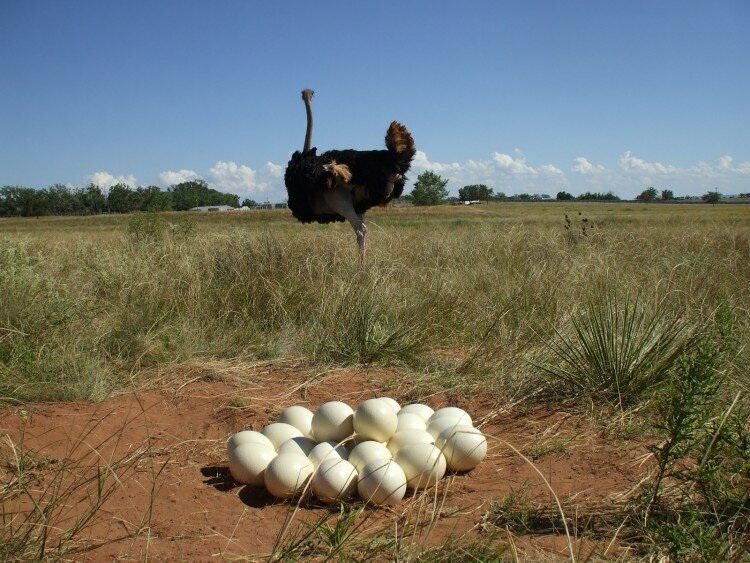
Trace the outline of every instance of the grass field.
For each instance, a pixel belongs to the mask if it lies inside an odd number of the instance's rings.
[[[750,206],[511,203],[472,207],[398,208],[369,212],[369,256],[366,268],[357,267],[355,238],[348,225],[299,225],[285,211],[215,214],[177,214],[0,220],[0,394],[10,409],[36,401],[101,400],[139,386],[164,367],[197,363],[291,361],[310,373],[367,366],[389,371],[395,383],[408,383],[407,399],[440,393],[463,397],[493,397],[497,404],[571,412],[613,439],[648,447],[652,471],[600,533],[613,541],[628,537],[628,555],[746,559],[750,532],[750,401]],[[502,532],[524,534],[555,516],[524,504],[509,505],[499,498],[492,525]],[[407,557],[449,560],[463,555],[429,551]],[[494,554],[476,551],[477,558],[510,557],[502,550]],[[507,548],[507,536],[494,534],[492,539]]]

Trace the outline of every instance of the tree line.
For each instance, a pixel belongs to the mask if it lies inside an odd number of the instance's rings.
[[[92,215],[104,213],[117,213],[171,211],[182,211],[201,206],[228,205],[234,207],[239,207],[239,196],[222,192],[208,187],[204,180],[194,180],[173,185],[166,189],[156,186],[138,187],[134,189],[125,184],[115,184],[106,193],[98,186],[93,184],[80,188],[56,184],[42,190],[18,186],[4,186],[0,188],[0,217],[56,215]],[[244,200],[243,205],[256,205],[252,200]]]
[[[18,186],[4,186],[0,188],[0,217],[56,215],[91,215],[105,213],[116,213],[174,211],[185,211],[194,207],[225,205],[239,208],[240,200],[238,195],[221,192],[211,188],[202,180],[194,180],[173,185],[165,189],[156,186],[138,187],[134,189],[122,183],[112,186],[106,193],[94,183],[82,188],[56,184],[42,190]],[[448,181],[433,171],[426,171],[419,175],[411,192],[402,196],[400,200],[422,206],[474,201],[494,202],[513,201],[549,201],[554,198],[546,194],[532,194],[524,193],[507,195],[503,192],[496,192],[485,184],[468,185],[459,189],[457,198],[450,196],[447,187]],[[559,191],[554,199],[561,201],[620,201],[619,197],[611,192],[588,192],[575,196],[565,191]],[[658,200],[667,201],[676,199],[672,190],[649,187],[636,197],[637,201],[649,202]],[[702,195],[704,201],[714,204],[722,198],[716,190]],[[251,207],[257,205],[254,200],[244,199],[241,205]],[[750,194],[739,194],[748,198]]]
[[[532,194],[524,193],[507,195],[503,192],[496,192],[486,184],[475,184],[465,186],[459,189],[457,198],[449,196],[447,188],[448,181],[432,171],[427,171],[419,175],[411,192],[400,199],[418,205],[437,205],[451,203],[477,201],[492,202],[515,201],[537,201],[552,200],[553,198],[546,194]],[[587,192],[576,197],[566,192],[559,192],[555,198],[558,200],[603,201],[618,201],[621,199],[611,192],[601,193]]]
[[[546,194],[532,194],[524,193],[507,195],[503,192],[496,192],[485,184],[477,184],[464,186],[458,190],[458,197],[450,197],[447,187],[448,181],[432,171],[427,171],[419,175],[411,193],[402,196],[401,200],[418,205],[438,205],[452,203],[478,201],[482,202],[525,201],[550,201],[554,198]],[[560,201],[621,201],[620,197],[611,192],[592,192],[588,191],[577,196],[565,191],[559,191],[554,199]],[[659,192],[655,187],[649,187],[638,195],[635,199],[642,202],[678,200],[671,189],[664,189]],[[700,197],[703,201],[714,204],[721,200],[722,195],[715,191],[710,191]],[[750,197],[750,194],[740,194],[739,198],[745,196]]]

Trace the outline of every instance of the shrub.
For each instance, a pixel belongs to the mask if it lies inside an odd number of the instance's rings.
[[[563,393],[603,399],[624,406],[635,403],[664,381],[678,356],[693,340],[686,326],[677,319],[668,317],[660,308],[645,307],[636,299],[611,297],[607,295],[600,301],[589,301],[582,312],[572,317],[570,330],[563,332],[555,330],[555,337],[547,340],[547,347],[551,354],[550,362],[536,365],[553,379]]]

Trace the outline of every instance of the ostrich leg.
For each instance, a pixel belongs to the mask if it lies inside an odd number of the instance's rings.
[[[334,211],[346,219],[351,225],[356,234],[359,251],[360,263],[364,265],[366,257],[366,239],[367,229],[364,222],[363,214],[357,214],[354,208],[351,191],[345,188],[339,187],[324,191],[324,199],[328,206]]]

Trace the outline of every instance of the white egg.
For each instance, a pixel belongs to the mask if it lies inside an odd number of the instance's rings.
[[[298,437],[302,437],[301,431],[289,424],[283,423],[272,423],[262,429],[261,433],[270,440],[277,451],[281,444],[292,438]]]
[[[388,504],[392,505],[398,503],[404,496],[406,492],[407,479],[403,470],[394,460],[378,460],[367,463],[359,474],[359,479],[357,487],[359,495],[364,501],[373,503],[377,505]]]
[[[405,446],[416,443],[434,444],[435,438],[430,434],[424,430],[412,429],[397,432],[388,443],[387,447],[391,454],[395,456],[398,451]]]
[[[444,476],[446,469],[446,459],[439,449],[432,444],[418,443],[401,447],[394,457],[395,461],[400,465],[406,475],[408,488],[416,490],[433,486]]]
[[[342,445],[339,445],[335,442],[322,442],[315,446],[311,451],[308,456],[316,468],[320,463],[326,459],[347,459],[349,455],[348,449]]]
[[[280,413],[278,422],[289,424],[300,430],[303,436],[308,438],[312,438],[311,424],[312,424],[313,413],[308,409],[298,405],[290,406]]]
[[[311,425],[314,438],[319,441],[332,441],[339,442],[353,434],[353,416],[354,412],[349,406],[342,402],[338,401],[333,401],[322,404],[317,410],[313,416]]]
[[[353,424],[354,430],[358,436],[380,442],[388,440],[395,432],[398,424],[398,418],[391,405],[382,399],[369,399],[360,404],[354,412],[353,419]]]
[[[484,458],[487,452],[487,441],[484,435],[477,429],[467,425],[460,425],[442,431],[437,438],[435,444],[443,453],[446,459],[448,469],[455,471],[468,471],[477,466]]]
[[[357,471],[349,461],[341,459],[327,459],[320,464],[313,474],[311,485],[313,492],[318,499],[325,503],[329,504],[339,500],[344,500],[351,496],[357,486]]]
[[[440,418],[446,417],[459,418],[462,424],[473,425],[473,421],[467,412],[457,407],[445,407],[434,412],[428,421],[428,424]]]
[[[427,426],[426,431],[435,438],[445,429],[465,424],[460,418],[445,416],[435,420],[431,420]]]
[[[264,484],[264,472],[271,461],[277,456],[276,452],[272,446],[252,442],[237,445],[231,452],[229,458],[229,467],[230,473],[235,481],[239,483],[260,486]]]
[[[382,397],[379,399],[386,401],[393,409],[397,414],[400,412],[401,407],[399,403],[393,399],[389,397]]]
[[[400,412],[397,416],[397,432],[410,429],[425,430],[426,426],[424,419],[418,415],[413,413],[406,413]]]
[[[419,416],[426,422],[434,413],[433,409],[427,405],[418,403],[412,403],[414,404],[409,404],[401,408],[398,414],[415,414]]]
[[[283,453],[276,456],[268,465],[264,474],[264,483],[269,492],[277,498],[286,499],[292,498],[303,491],[314,470],[312,462],[304,455],[297,453]]]
[[[348,460],[354,467],[359,474],[366,464],[372,461],[381,460],[387,460],[392,458],[392,454],[388,448],[380,442],[370,441],[364,441],[353,448],[348,456]]]
[[[256,443],[265,445],[273,449],[275,449],[274,445],[267,437],[260,433],[252,430],[243,430],[231,436],[227,443],[227,452],[228,456],[231,455],[231,451],[239,445],[247,443]]]
[[[308,456],[318,443],[318,442],[306,437],[295,437],[284,442],[279,446],[278,453],[300,453],[303,455]]]

